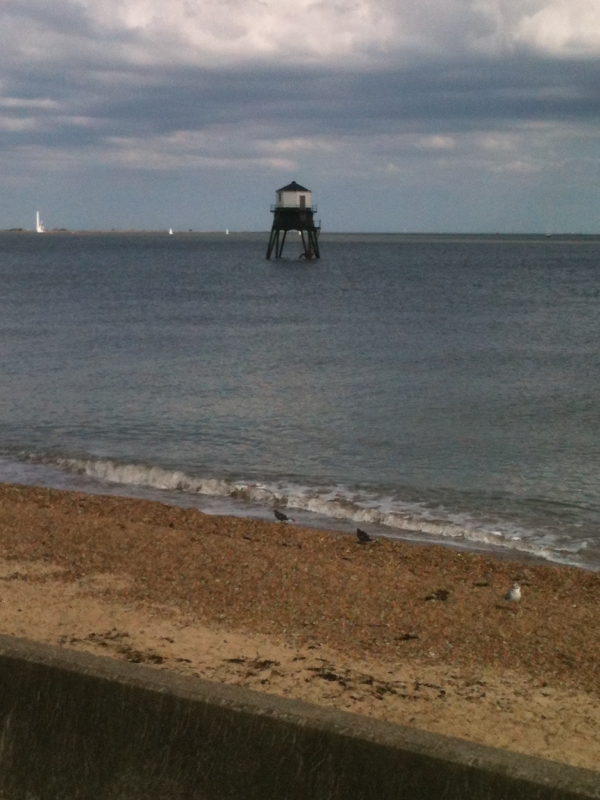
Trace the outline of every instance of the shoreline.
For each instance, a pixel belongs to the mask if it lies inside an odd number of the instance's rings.
[[[464,241],[470,239],[496,241],[518,241],[547,242],[552,239],[564,242],[588,240],[596,241],[600,239],[600,233],[595,232],[585,233],[564,231],[552,233],[542,231],[534,232],[479,232],[473,231],[469,232],[387,231],[324,231],[321,235],[332,240],[343,237],[352,240],[374,240],[378,237],[385,239],[395,238],[405,240]],[[119,229],[67,228],[48,228],[42,232],[49,234],[99,235],[138,234],[168,234],[169,227],[148,229],[141,228]],[[236,236],[269,236],[270,227],[263,230],[234,230],[225,228],[206,230],[183,228],[174,228],[174,234],[198,234]],[[0,234],[37,234],[36,228],[13,227],[0,230]]]
[[[271,503],[277,503],[279,496],[275,493],[263,504],[236,495],[237,484],[232,482],[232,494],[212,494],[194,490],[179,490],[150,484],[113,481],[110,477],[71,473],[45,461],[17,462],[21,469],[5,468],[3,463],[12,464],[9,458],[0,459],[0,485],[4,483],[60,490],[82,492],[86,494],[147,500],[179,508],[196,508],[199,512],[212,516],[232,516],[240,518],[268,522],[273,520]],[[437,545],[457,550],[527,564],[565,566],[600,573],[600,565],[597,558],[586,563],[573,557],[578,553],[543,547],[535,553],[536,540],[520,539],[522,546],[504,543],[494,537],[486,539],[469,538],[469,526],[465,535],[443,535],[434,531],[407,527],[399,527],[374,521],[365,521],[331,515],[284,504],[285,511],[296,518],[297,526],[353,537],[357,525],[365,527],[376,537],[394,541],[403,541],[416,545]],[[425,522],[452,527],[456,526],[451,517]],[[201,481],[190,476],[190,481]],[[165,477],[170,477],[167,469]]]
[[[204,515],[196,509],[162,505],[153,501],[26,486],[0,485],[0,617],[3,633],[64,646],[291,697],[594,769],[600,761],[600,636],[597,625],[600,575],[576,567],[528,563],[441,546],[387,539],[361,546],[355,538],[310,528],[253,519]],[[515,579],[522,583],[522,602],[507,604],[502,597]]]

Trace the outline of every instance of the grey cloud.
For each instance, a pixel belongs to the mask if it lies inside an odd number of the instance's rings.
[[[193,70],[147,71],[140,81],[136,73],[112,86],[109,80],[63,73],[44,74],[31,70],[26,76],[7,81],[4,94],[20,98],[50,97],[61,106],[59,115],[51,108],[14,108],[11,113],[38,119],[40,128],[23,134],[22,142],[57,142],[64,136],[69,141],[90,142],[111,135],[162,135],[181,130],[201,130],[214,125],[264,124],[281,136],[300,131],[305,135],[367,133],[381,133],[392,130],[456,130],[487,129],[513,121],[586,120],[597,118],[600,112],[600,61],[535,59],[522,57],[514,59],[440,63],[377,73],[333,73],[329,70]],[[95,125],[75,128],[62,118],[81,115],[95,121]]]

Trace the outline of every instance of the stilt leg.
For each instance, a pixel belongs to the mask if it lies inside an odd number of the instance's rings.
[[[303,250],[303,254],[305,258],[309,259],[310,257],[310,251],[308,247],[307,248],[307,243],[304,236],[304,231],[302,230],[300,231],[302,242]]]
[[[299,219],[299,232],[301,236],[303,252],[300,257],[304,257],[308,260],[315,258],[320,258],[320,254],[318,241],[320,228],[308,227],[310,220],[307,225],[305,221]],[[266,256],[267,260],[271,258],[274,251],[274,256],[277,260],[282,257],[287,235],[287,229],[283,227],[275,227],[278,223],[274,221],[274,226],[271,231]],[[278,221],[283,225],[288,225],[285,221]],[[300,230],[301,224],[305,226]]]
[[[320,254],[318,242],[318,236],[316,230],[313,229],[309,234],[311,240],[312,250],[315,258],[320,259]]]
[[[283,251],[287,234],[287,230],[285,230],[282,237],[281,244],[279,250],[278,258],[281,258],[282,256]]]
[[[275,242],[277,233],[275,229],[272,229],[270,235],[267,251],[266,258],[270,259]]]

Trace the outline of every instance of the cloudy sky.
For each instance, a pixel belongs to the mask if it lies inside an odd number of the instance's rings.
[[[481,231],[600,232],[600,1],[593,0],[0,0],[0,228],[31,225],[38,207],[48,228],[158,228],[266,230],[272,221],[269,209],[276,189],[294,179],[313,190],[324,229],[356,231]]]

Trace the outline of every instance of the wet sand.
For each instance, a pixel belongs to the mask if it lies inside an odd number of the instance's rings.
[[[0,632],[291,697],[593,769],[600,765],[600,575],[572,568],[513,562],[447,548],[384,540],[362,545],[353,537],[271,522],[202,515],[199,511],[126,498],[92,496],[49,489],[0,485]],[[518,604],[501,599],[514,581],[521,582],[523,597]]]

